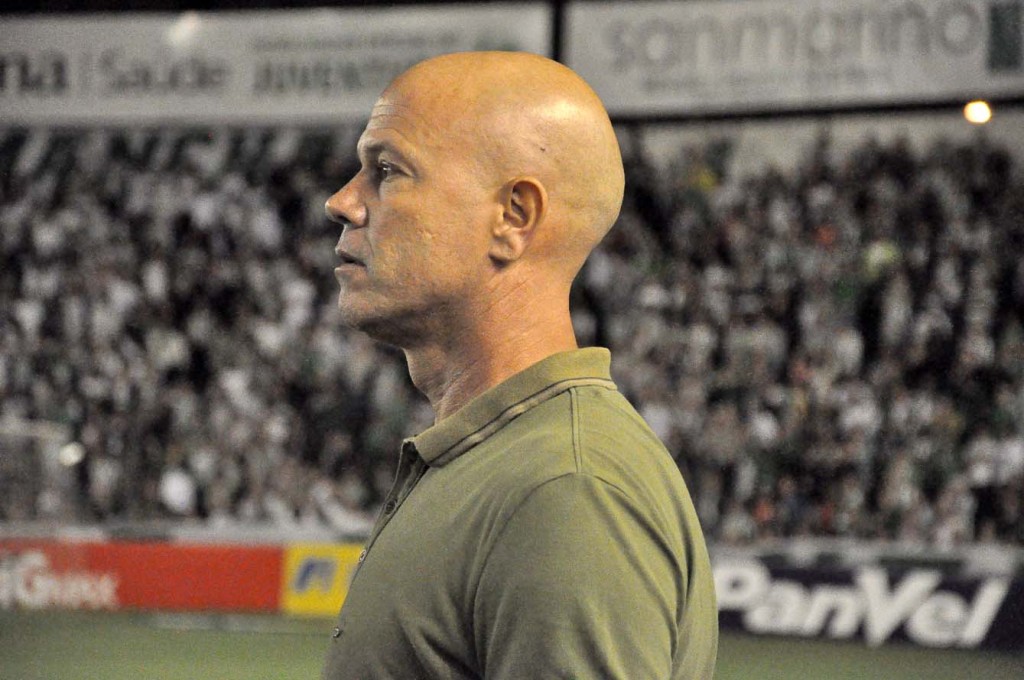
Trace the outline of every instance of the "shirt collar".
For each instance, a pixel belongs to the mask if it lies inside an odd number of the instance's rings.
[[[406,440],[406,448],[410,442],[429,466],[442,466],[491,436],[509,422],[531,408],[570,388],[582,385],[600,385],[610,389],[616,389],[610,375],[610,352],[603,348],[585,348],[551,355],[476,397],[453,414],[413,438]]]

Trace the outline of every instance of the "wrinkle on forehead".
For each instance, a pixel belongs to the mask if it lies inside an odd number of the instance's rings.
[[[438,133],[438,125],[429,119],[429,112],[420,110],[416,106],[397,103],[386,99],[383,95],[372,110],[364,132],[372,132],[391,131],[411,143],[420,143],[433,144],[437,141]]]
[[[402,104],[389,101],[385,99],[386,95],[375,104],[371,113],[371,118],[375,116],[392,115],[401,115],[403,111],[412,111],[412,107]]]

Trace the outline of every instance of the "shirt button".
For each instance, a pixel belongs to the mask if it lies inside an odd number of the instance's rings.
[[[340,628],[339,627],[335,627],[332,632],[332,638],[336,639],[340,637],[342,632]]]
[[[394,512],[397,504],[394,500],[390,500],[386,502],[384,507],[384,511],[387,516]]]
[[[367,553],[366,549],[362,550],[358,558],[358,562],[361,563],[364,561]]]

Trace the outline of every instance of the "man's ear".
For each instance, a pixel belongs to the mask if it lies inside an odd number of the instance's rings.
[[[543,220],[547,210],[548,200],[546,190],[539,180],[531,177],[520,177],[509,181],[501,189],[502,213],[492,232],[492,240],[489,256],[499,264],[508,264],[520,258],[528,246],[538,226]]]

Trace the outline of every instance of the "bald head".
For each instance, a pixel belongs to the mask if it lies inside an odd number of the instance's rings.
[[[572,70],[547,58],[527,53],[505,52],[469,52],[444,55],[423,61],[396,78],[380,98],[374,112],[386,111],[388,107],[408,107],[433,112],[438,144],[473,159],[483,179],[498,185],[518,177],[537,181],[546,194],[545,214],[531,245],[531,256],[558,259],[574,276],[582,262],[613,224],[621,207],[624,179],[620,150],[608,116],[597,94]]]

